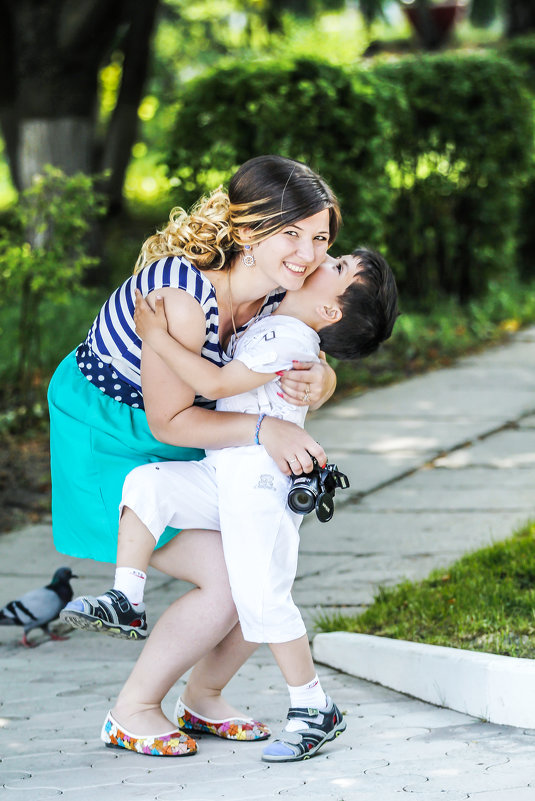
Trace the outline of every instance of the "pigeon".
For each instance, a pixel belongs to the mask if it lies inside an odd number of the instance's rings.
[[[48,629],[49,623],[58,618],[60,612],[63,608],[73,597],[73,590],[69,583],[71,578],[79,578],[67,567],[60,567],[55,571],[50,584],[44,587],[27,592],[18,599],[8,602],[0,611],[0,625],[16,625],[24,627],[22,644],[30,648],[30,644],[27,639],[27,635],[33,628],[40,628],[53,639],[64,639],[50,633]]]

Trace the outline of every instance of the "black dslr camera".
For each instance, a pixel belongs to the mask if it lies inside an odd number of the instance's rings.
[[[317,461],[313,458],[314,464],[313,470],[309,473],[298,475],[292,474],[292,483],[288,495],[288,504],[291,510],[296,513],[304,515],[310,512],[315,508],[318,519],[322,522],[327,522],[332,518],[334,511],[334,497],[336,488],[346,489],[350,486],[347,476],[339,471],[336,464],[327,464],[324,468],[320,467]]]

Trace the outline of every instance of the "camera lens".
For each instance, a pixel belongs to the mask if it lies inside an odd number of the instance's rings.
[[[288,499],[288,504],[290,508],[293,511],[300,514],[306,514],[310,512],[314,509],[316,499],[314,494],[308,489],[301,487],[295,487],[289,492]]]

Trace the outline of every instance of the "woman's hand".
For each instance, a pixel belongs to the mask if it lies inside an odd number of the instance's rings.
[[[336,387],[336,373],[323,357],[319,362],[300,362],[294,361],[292,370],[284,372],[280,380],[283,398],[290,403],[297,406],[308,406],[312,409],[316,409],[323,405],[332,395]]]
[[[155,302],[155,309],[154,311],[138,289],[135,289],[135,302],[134,321],[138,336],[145,342],[150,345],[153,337],[159,336],[161,331],[167,333],[168,329],[168,324],[164,306],[164,299],[156,295]]]
[[[313,439],[306,431],[295,424],[278,418],[265,416],[262,421],[258,437],[259,441],[274,460],[279,468],[285,475],[307,473],[313,469],[312,456],[322,467],[327,463],[327,458],[322,446]]]

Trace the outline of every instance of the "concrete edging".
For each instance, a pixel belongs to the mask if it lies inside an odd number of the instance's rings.
[[[503,656],[348,632],[335,632],[316,635],[313,640],[313,652],[315,660],[354,676],[379,684],[439,706],[446,707],[494,723],[526,728],[535,728],[535,660]]]

